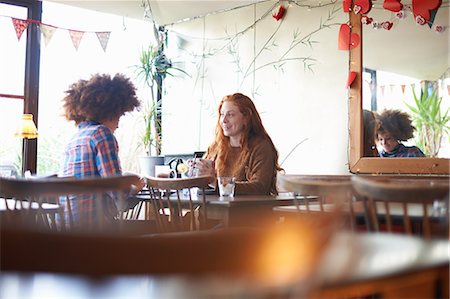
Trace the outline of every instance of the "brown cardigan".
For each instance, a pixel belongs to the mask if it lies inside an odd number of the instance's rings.
[[[276,151],[273,145],[269,140],[263,138],[259,138],[252,141],[250,145],[250,157],[241,165],[235,165],[239,160],[242,150],[240,147],[232,147],[225,162],[226,167],[223,173],[217,175],[226,176],[236,176],[236,184],[235,195],[255,194],[277,194],[276,185],[276,173],[275,166],[277,161],[275,161]],[[232,169],[236,169],[234,173],[231,173]]]

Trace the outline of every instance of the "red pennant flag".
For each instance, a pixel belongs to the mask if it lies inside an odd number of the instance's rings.
[[[79,46],[79,45],[84,34],[84,32],[83,31],[69,30],[69,33],[72,40],[74,46],[77,51]]]
[[[106,52],[106,48],[109,41],[110,36],[111,32],[96,32],[97,37],[104,51],[105,52]]]
[[[406,85],[405,87],[405,85],[401,85],[402,94],[404,94],[405,90]]]
[[[20,41],[21,36],[24,31],[28,26],[28,22],[26,20],[16,19],[17,18],[12,18],[13,25],[18,39]]]

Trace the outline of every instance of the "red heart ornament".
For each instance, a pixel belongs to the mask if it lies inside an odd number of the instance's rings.
[[[350,87],[356,78],[357,74],[356,72],[352,71],[351,71],[348,76],[348,80],[347,83],[346,88]]]
[[[423,20],[420,18],[423,18],[424,24],[429,22],[431,15],[431,11],[435,10],[439,8],[441,4],[441,0],[412,0],[412,7],[413,13],[417,23],[423,25],[422,22],[418,22],[417,20]]]
[[[341,50],[347,50],[356,48],[359,45],[360,39],[359,35],[355,33],[351,33],[350,27],[346,24],[341,24],[339,32],[338,41],[338,49]]]
[[[354,0],[354,6],[359,6],[358,11],[359,9],[359,13],[364,14],[366,14],[371,10],[372,6],[372,1],[370,0]]]
[[[349,0],[343,0],[343,10],[346,14],[347,13],[350,11],[351,11],[351,2],[353,1]]]
[[[399,12],[403,7],[403,6],[400,2],[400,0],[385,0],[383,6],[384,9],[394,12]]]
[[[277,13],[276,14],[272,14],[272,17],[276,19],[277,21],[281,19],[284,15],[286,10],[283,5],[280,5]]]

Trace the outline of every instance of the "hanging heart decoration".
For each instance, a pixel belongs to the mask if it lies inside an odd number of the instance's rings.
[[[398,12],[403,9],[403,4],[400,3],[400,0],[385,0],[383,6],[384,9],[394,12]]]
[[[283,18],[284,15],[286,11],[285,7],[282,5],[280,5],[278,9],[277,13],[272,14],[272,17],[276,19],[278,21]]]
[[[391,30],[391,29],[393,25],[393,23],[388,21],[384,21],[386,22],[382,22],[381,25],[382,28],[387,30]]]
[[[343,10],[346,14],[347,13],[351,11],[351,2],[353,1],[349,0],[343,0]]]
[[[356,48],[359,45],[360,39],[359,35],[355,33],[352,33],[348,24],[341,24],[339,32],[338,43],[338,49],[341,50],[347,50]]]
[[[349,88],[352,84],[356,78],[357,74],[356,72],[352,71],[351,71],[348,76],[348,80],[347,83],[346,88]]]
[[[373,18],[366,16],[362,16],[361,20],[362,24],[367,25],[371,24],[373,22]]]
[[[366,14],[371,11],[372,5],[372,0],[354,0],[354,5],[353,10],[355,13],[356,14],[360,13],[362,14]]]
[[[441,3],[441,0],[412,0],[412,8],[415,19],[417,24],[422,25],[427,24],[430,20],[432,16],[432,12],[436,10],[440,7]]]

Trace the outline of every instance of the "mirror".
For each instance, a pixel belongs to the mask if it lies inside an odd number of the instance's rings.
[[[404,174],[449,174],[449,160],[445,150],[436,158],[388,158],[364,157],[363,124],[363,109],[380,111],[385,108],[400,109],[408,112],[404,99],[412,94],[412,82],[404,81],[389,81],[377,82],[377,88],[371,90],[386,94],[376,96],[376,102],[371,95],[370,77],[371,71],[377,70],[376,74],[381,75],[381,71],[400,74],[405,77],[416,78],[415,85],[420,96],[420,85],[422,80],[435,80],[440,79],[442,90],[447,91],[447,87],[450,83],[449,74],[449,29],[448,18],[449,2],[444,0],[438,12],[445,17],[439,16],[439,22],[445,22],[447,32],[439,33],[434,31],[434,27],[416,25],[411,11],[406,19],[396,19],[395,14],[383,9],[382,4],[378,2],[367,15],[376,22],[380,23],[387,20],[392,22],[394,26],[389,30],[381,28],[375,30],[373,25],[361,24],[361,14],[349,13],[350,17],[351,32],[360,35],[361,39],[360,46],[350,50],[350,70],[358,74],[349,91],[349,165],[351,173]],[[397,102],[392,99],[386,100],[397,88],[401,95],[401,99]],[[428,43],[422,34],[429,35],[433,41]],[[413,104],[414,99],[410,97],[405,101]],[[442,110],[445,111],[449,104],[445,103]],[[364,69],[368,68],[369,72],[363,73]],[[412,53],[417,56],[411,58]],[[434,23],[437,25],[437,16]]]

